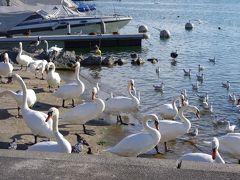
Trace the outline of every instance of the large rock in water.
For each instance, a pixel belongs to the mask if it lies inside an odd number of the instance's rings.
[[[115,60],[112,56],[108,56],[102,60],[102,65],[105,66],[110,66],[114,65]]]
[[[102,63],[102,57],[100,56],[90,55],[90,56],[84,59],[80,62],[82,66],[86,66],[101,65]]]
[[[80,57],[78,57],[75,53],[75,51],[65,51],[59,52],[53,51],[53,53],[49,54],[49,61],[52,61],[55,65],[57,69],[72,69],[73,65],[78,61]]]

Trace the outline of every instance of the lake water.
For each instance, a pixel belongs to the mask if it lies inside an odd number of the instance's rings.
[[[190,104],[197,106],[201,111],[203,108],[194,92],[191,84],[195,84],[198,71],[198,64],[204,66],[203,74],[205,78],[199,89],[199,95],[208,92],[209,96],[209,100],[213,106],[214,112],[212,115],[208,114],[202,114],[201,119],[197,120],[193,116],[192,127],[199,125],[199,136],[192,141],[205,152],[211,151],[202,142],[205,140],[210,140],[214,136],[219,136],[225,134],[225,126],[217,127],[213,125],[212,120],[215,115],[221,118],[226,118],[233,124],[237,124],[236,132],[239,132],[239,112],[237,108],[228,102],[228,91],[222,87],[222,83],[228,80],[231,84],[231,88],[229,92],[235,92],[238,96],[240,93],[240,62],[239,64],[240,53],[239,49],[240,45],[240,21],[239,17],[240,2],[237,0],[164,0],[154,1],[149,0],[107,1],[93,1],[97,4],[97,8],[103,12],[115,13],[133,16],[133,19],[128,26],[121,31],[122,33],[129,32],[136,33],[139,25],[147,25],[149,29],[150,39],[144,41],[141,49],[102,49],[103,56],[110,55],[127,59],[129,63],[122,66],[115,66],[111,68],[104,67],[96,69],[91,69],[82,67],[81,74],[89,76],[99,82],[105,91],[112,91],[118,94],[126,94],[126,84],[129,79],[134,79],[136,84],[137,89],[141,91],[141,114],[154,113],[159,114],[159,105],[166,103],[170,103],[173,97],[179,93],[183,88],[187,90]],[[160,158],[177,158],[184,153],[193,151],[198,152],[199,150],[191,143],[187,143],[179,140],[171,145],[175,152],[162,156],[156,156]],[[154,57],[159,59],[158,64],[152,64],[148,62],[141,66],[135,66],[131,65],[130,53],[136,53],[143,59]],[[159,40],[159,31],[155,28],[166,29],[171,32],[171,38],[166,41]],[[170,64],[170,53],[177,48],[178,54],[176,67]],[[152,86],[160,82],[165,82],[165,89],[163,94],[155,91]],[[189,20],[195,25],[193,31],[186,31],[184,27]],[[192,74],[191,78],[184,77],[183,68],[187,69],[191,68]],[[116,142],[127,134],[135,131],[132,127],[116,138]],[[160,77],[156,76],[155,69],[160,65]],[[216,56],[216,64],[210,63],[208,59]],[[224,159],[231,162],[237,162],[224,154]],[[217,29],[221,26],[221,30]]]

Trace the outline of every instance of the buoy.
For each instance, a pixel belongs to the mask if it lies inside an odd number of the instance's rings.
[[[166,39],[170,38],[171,34],[170,33],[168,30],[161,30],[160,33],[160,38],[162,39]]]
[[[148,27],[144,25],[140,25],[138,29],[139,34],[140,33],[144,33],[148,32]]]
[[[188,21],[185,25],[185,29],[188,30],[192,30],[194,26],[194,24],[189,21],[189,23]]]

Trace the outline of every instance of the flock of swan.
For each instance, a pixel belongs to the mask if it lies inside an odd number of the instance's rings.
[[[87,133],[85,123],[89,120],[98,118],[102,113],[106,113],[117,116],[117,124],[129,125],[123,121],[121,115],[124,113],[133,113],[139,111],[140,103],[140,93],[137,91],[133,80],[129,80],[127,87],[128,96],[111,96],[104,100],[97,96],[100,90],[98,86],[92,88],[92,101],[75,105],[74,99],[81,98],[86,89],[85,85],[79,76],[80,66],[80,62],[75,62],[74,67],[75,71],[74,82],[62,84],[60,75],[56,72],[54,63],[43,60],[35,60],[29,56],[22,54],[22,44],[20,41],[19,46],[19,53],[16,60],[21,66],[25,66],[35,73],[37,70],[41,69],[42,77],[45,69],[47,73],[46,78],[50,93],[57,98],[62,99],[62,107],[65,107],[65,100],[72,100],[72,108],[63,114],[60,114],[58,109],[54,107],[50,108],[47,114],[43,112],[31,109],[31,107],[37,102],[37,97],[35,93],[32,89],[28,89],[23,79],[17,74],[13,74],[13,66],[9,61],[8,53],[4,53],[4,62],[0,62],[0,77],[8,77],[7,83],[16,82],[20,85],[20,90],[16,92],[9,90],[0,91],[0,97],[4,95],[9,95],[16,100],[19,109],[20,109],[22,117],[26,124],[30,129],[35,138],[35,144],[29,147],[27,151],[39,151],[54,152],[71,153],[72,147],[68,140],[58,131],[58,122],[69,124],[79,124],[83,125],[84,133]],[[165,153],[170,151],[167,146],[168,142],[188,133],[191,127],[190,117],[185,114],[194,113],[198,119],[200,112],[198,107],[189,104],[186,91],[173,98],[172,103],[159,106],[160,119],[154,114],[145,115],[143,119],[139,119],[144,129],[137,133],[127,136],[114,146],[104,150],[104,151],[123,156],[137,156],[155,149],[157,153],[161,153],[158,147],[159,143],[163,143],[165,148]],[[208,162],[213,163],[225,163],[225,162],[218,151],[229,154],[240,162],[240,133],[229,133],[217,138],[213,136],[212,145],[212,155],[201,153],[189,153],[182,156],[178,162],[179,169],[183,161],[187,160]],[[39,137],[56,138],[56,141],[36,142]],[[199,96],[199,98],[207,108],[208,98],[208,94],[203,96]],[[228,132],[232,132],[235,128],[229,123],[227,127]],[[229,89],[231,83],[227,82],[222,84],[225,88]],[[203,74],[197,76],[197,81],[203,81]],[[185,76],[191,74],[191,70],[188,71],[184,70]],[[57,51],[61,50],[53,47],[47,50]],[[203,67],[199,66],[199,71],[203,71]],[[180,105],[180,109],[176,106],[177,101]],[[155,71],[159,73],[160,68]],[[196,129],[195,135],[198,133]]]

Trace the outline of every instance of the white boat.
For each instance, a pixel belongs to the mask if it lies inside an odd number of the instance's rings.
[[[132,17],[128,16],[122,16],[117,14],[105,16],[78,12],[75,7],[69,7],[64,5],[61,0],[61,5],[37,4],[27,4],[23,5],[15,4],[12,6],[4,6],[4,4],[0,4],[0,23],[0,35],[40,35],[52,34],[56,35],[67,34],[69,31],[69,27],[71,27],[71,34],[87,34],[94,33],[98,34],[103,33],[112,33],[117,32],[123,27],[129,23]],[[24,0],[14,0],[17,2],[24,2]],[[43,3],[42,1],[39,2]]]

